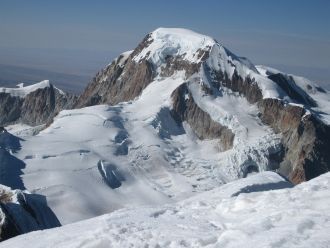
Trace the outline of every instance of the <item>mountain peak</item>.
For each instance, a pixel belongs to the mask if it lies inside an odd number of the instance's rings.
[[[203,52],[208,51],[217,43],[214,39],[208,36],[197,33],[193,31],[187,29],[177,28],[159,28],[148,34],[146,44],[142,50],[133,58],[137,62],[146,59],[150,60],[153,64],[158,65],[162,64],[169,56],[174,56],[179,57],[183,60],[196,63],[199,62],[203,54]]]

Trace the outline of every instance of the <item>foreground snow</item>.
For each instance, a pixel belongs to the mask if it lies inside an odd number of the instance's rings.
[[[144,207],[123,209],[103,216],[53,229],[29,233],[1,243],[0,247],[24,247],[28,244],[34,244],[34,247],[204,247],[329,247],[330,213],[329,207],[330,201],[330,173],[321,176],[311,181],[299,185],[293,188],[278,175],[270,172],[266,172],[226,184],[211,191],[202,193],[192,198],[180,202],[159,207]]]

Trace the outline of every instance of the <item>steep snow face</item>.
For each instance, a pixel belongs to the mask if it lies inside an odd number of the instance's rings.
[[[323,175],[315,179],[292,188],[274,173],[263,173],[248,178],[236,181],[178,203],[165,205],[160,207],[148,207],[124,209],[96,218],[41,232],[35,232],[17,237],[1,243],[0,247],[25,247],[27,243],[34,244],[34,247],[134,247],[253,247],[330,247],[330,238],[328,234],[330,226],[329,196],[330,192],[330,173]]]
[[[194,32],[186,29],[174,28],[158,28],[150,34],[149,40],[150,44],[137,55],[133,58],[137,63],[142,59],[146,59],[152,62],[155,66],[161,66],[165,60],[167,56],[174,56],[181,57],[181,59],[194,63],[200,62],[199,51],[208,50],[217,42],[213,38],[203,35]]]
[[[36,91],[37,89],[41,89],[45,88],[50,87],[50,85],[49,80],[45,80],[38,83],[32,85],[26,86],[24,87],[21,83],[18,88],[8,88],[0,87],[0,92],[5,93],[9,93],[11,96],[24,97],[32,92]],[[63,95],[63,91],[59,91],[62,93]]]

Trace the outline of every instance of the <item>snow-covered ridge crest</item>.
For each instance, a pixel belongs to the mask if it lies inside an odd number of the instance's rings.
[[[0,87],[0,93],[8,93],[13,96],[21,97],[23,98],[32,92],[33,92],[39,89],[43,89],[51,86],[49,80],[44,80],[40,82],[32,85],[26,86],[25,87],[21,84],[18,85],[18,88],[10,88]],[[56,88],[61,94],[64,94],[64,92]]]

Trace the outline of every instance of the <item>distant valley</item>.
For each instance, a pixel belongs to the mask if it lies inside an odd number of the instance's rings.
[[[5,87],[15,87],[18,82],[23,82],[26,84],[32,84],[41,81],[45,79],[49,79],[53,83],[62,89],[68,92],[75,94],[79,94],[85,87],[91,79],[92,75],[90,77],[85,75],[78,75],[63,73],[55,72],[47,70],[30,68],[26,67],[9,65],[0,64],[0,86]]]

